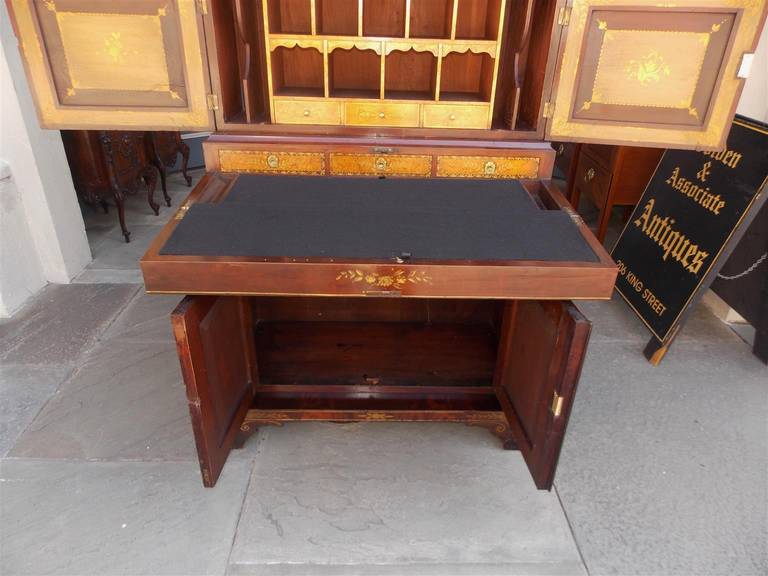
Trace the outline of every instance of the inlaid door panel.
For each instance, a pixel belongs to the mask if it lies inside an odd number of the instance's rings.
[[[655,0],[635,0],[619,7],[616,0],[574,0],[568,25],[563,27],[559,65],[560,72],[553,96],[547,135],[554,139],[588,142],[609,142],[681,148],[714,149],[724,143],[744,81],[738,74],[743,56],[754,49],[765,17],[766,0],[683,0],[673,5],[660,6]]]
[[[212,123],[207,104],[207,71],[204,67],[201,21],[196,0],[142,0],[105,2],[98,0],[11,0],[12,14],[32,93],[36,101],[41,123],[46,128],[102,129],[106,128],[168,130],[209,128]]]

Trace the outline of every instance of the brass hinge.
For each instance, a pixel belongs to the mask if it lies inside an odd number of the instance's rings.
[[[553,114],[554,109],[554,105],[549,101],[546,101],[543,106],[542,117],[545,118],[551,118]]]
[[[207,15],[208,13],[208,9],[207,0],[196,0],[196,5],[199,12],[203,15]]]
[[[557,23],[561,26],[568,26],[570,21],[571,14],[572,8],[568,6],[562,6],[558,14],[558,18]]]
[[[209,110],[218,111],[219,107],[218,94],[207,94],[207,104]]]
[[[551,408],[554,417],[558,417],[561,415],[562,411],[564,398],[554,391],[553,398]]]

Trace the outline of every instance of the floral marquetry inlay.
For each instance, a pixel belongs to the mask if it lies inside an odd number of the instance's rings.
[[[355,283],[359,283],[372,287],[399,290],[409,283],[414,284],[432,284],[432,278],[423,271],[415,270],[408,272],[402,269],[392,269],[386,273],[372,272],[355,269],[342,270],[337,276],[335,280],[340,281],[344,280]]]
[[[670,76],[670,68],[663,57],[657,51],[653,50],[647,54],[644,58],[638,60],[630,59],[625,68],[627,74],[627,78],[631,80],[637,80],[640,84],[644,86],[652,82],[658,83],[663,76]]]

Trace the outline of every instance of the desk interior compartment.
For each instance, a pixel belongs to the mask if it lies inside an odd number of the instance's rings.
[[[589,322],[568,302],[553,301],[420,299],[396,298],[187,296],[173,313],[172,317],[205,486],[213,486],[239,433],[251,426],[294,420],[377,421],[448,421],[487,426],[503,439],[507,448],[514,442],[522,453],[539,488],[550,488],[589,333]]]

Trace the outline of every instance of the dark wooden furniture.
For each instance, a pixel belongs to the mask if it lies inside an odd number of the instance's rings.
[[[555,153],[544,140],[710,149],[723,145],[743,83],[742,59],[754,48],[766,14],[766,0],[680,0],[673,6],[660,6],[656,0],[239,0],[154,0],[99,3],[70,0],[8,0],[41,125],[52,128],[216,131],[204,148],[208,173],[141,261],[149,291],[191,294],[175,312],[174,321],[205,483],[212,486],[238,433],[252,425],[296,419],[358,420],[443,419],[485,424],[519,446],[539,487],[550,487],[586,340],[587,324],[568,301],[575,298],[609,298],[617,269],[550,180]],[[598,256],[597,262],[537,260],[424,262],[403,253],[385,261],[320,258],[161,254],[162,248],[188,210],[226,198],[232,179],[244,174],[356,176],[461,179],[471,191],[474,179],[523,179],[533,205],[567,215]],[[369,382],[350,384],[337,342],[351,342],[361,355],[349,368],[376,367]],[[405,341],[408,359],[392,387],[381,383],[379,372],[391,379],[395,344]],[[298,358],[279,342],[300,342],[307,354]],[[531,247],[547,228],[523,236],[516,244]],[[238,215],[229,224],[245,233],[256,229]],[[526,217],[506,212],[510,229],[519,229]],[[453,366],[446,372],[421,370],[445,365]],[[467,391],[466,380],[486,383]],[[428,323],[431,317],[446,321],[440,328]],[[423,379],[438,384],[412,387]]]
[[[768,204],[765,204],[752,222],[732,254],[711,286],[712,290],[734,309],[754,327],[756,332],[753,347],[754,354],[768,365],[768,257],[765,256],[768,251]]]
[[[125,223],[125,196],[137,193],[141,186],[146,186],[148,203],[157,216],[160,207],[154,200],[154,194],[157,178],[157,173],[151,161],[147,150],[144,133],[123,131],[80,131],[62,131],[62,137],[73,179],[74,184],[79,196],[88,203],[99,203],[106,213],[108,209],[107,199],[112,198],[115,203],[122,232],[126,242],[130,242],[130,234]],[[166,199],[170,207],[170,198]]]
[[[519,447],[539,488],[550,488],[591,325],[568,300],[610,297],[617,269],[558,191],[548,183],[507,181],[482,186],[449,180],[384,180],[258,177],[213,172],[204,177],[140,262],[148,292],[189,294],[172,315],[204,480],[212,487],[236,438],[258,426],[297,420],[367,421],[453,421],[486,427],[501,438],[506,448]],[[540,242],[499,242],[499,238],[537,236]],[[234,224],[234,218],[253,223],[251,227]],[[382,224],[377,231],[368,220]]]
[[[191,177],[187,174],[187,170],[190,151],[188,145],[184,143],[179,132],[159,131],[146,132],[146,142],[152,162],[159,171],[162,189],[167,206],[171,207],[171,200],[167,191],[167,169],[173,167],[176,163],[178,155],[181,154],[182,158],[181,172],[186,182],[187,186],[191,186]]]
[[[596,236],[600,242],[604,242],[608,224],[614,206],[634,207],[648,184],[663,153],[664,150],[626,146],[614,146],[586,144],[574,147],[574,152],[570,161],[566,196],[576,209],[583,193],[599,210]]]

